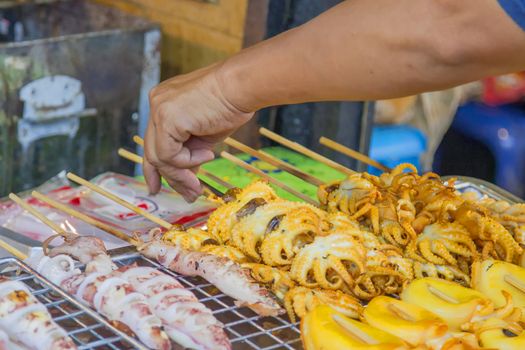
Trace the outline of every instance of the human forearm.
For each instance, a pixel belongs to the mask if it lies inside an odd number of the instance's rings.
[[[449,0],[349,0],[304,25],[246,50],[226,61],[217,74],[227,99],[243,110],[252,111],[271,105],[328,100],[364,100],[397,97],[425,91],[441,89],[484,77],[488,75],[524,69],[525,35],[506,15],[495,0],[463,0],[458,2]]]

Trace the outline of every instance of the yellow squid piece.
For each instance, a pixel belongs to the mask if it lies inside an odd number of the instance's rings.
[[[325,305],[321,305],[316,307],[305,316],[301,322],[301,336],[305,350],[345,350],[349,349],[356,350],[403,350],[409,348],[402,340],[392,335],[371,326],[358,321],[353,320]]]
[[[386,296],[380,296],[373,299],[364,310],[363,315],[364,320],[372,326],[399,337],[413,346],[423,345],[427,340],[443,337],[447,332],[449,327],[444,321],[436,315],[418,306],[414,305]]]
[[[483,327],[476,333],[483,348],[487,348],[503,350],[520,350],[525,349],[525,332],[523,332],[516,334],[509,330],[506,322],[500,319],[492,318],[484,322]]]
[[[464,287],[456,283],[437,278],[428,277],[412,281],[403,291],[400,296],[403,301],[423,308],[435,314],[443,319],[449,326],[451,330],[456,331],[461,330],[461,326],[472,321],[475,316],[482,316],[491,314],[494,310],[493,304],[488,298],[478,291]]]
[[[472,272],[472,287],[480,292],[490,299],[494,303],[496,307],[502,307],[508,303],[502,291],[506,291],[511,295],[514,306],[520,308],[525,312],[525,268],[506,262],[494,260],[484,260],[486,261],[473,263]]]

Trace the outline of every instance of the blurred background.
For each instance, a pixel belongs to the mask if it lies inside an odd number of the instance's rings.
[[[147,92],[161,80],[196,69],[226,58],[242,49],[307,21],[339,2],[335,0],[125,0],[11,1],[1,0],[0,5],[0,196],[38,186],[66,168],[84,177],[90,178],[106,171],[114,171],[128,175],[140,174],[140,168],[116,155],[119,146],[137,151],[130,137],[135,134],[143,134],[149,113]],[[507,76],[493,77],[449,90],[385,101],[312,103],[271,108],[259,112],[256,118],[237,133],[235,138],[255,148],[275,146],[257,136],[258,127],[263,126],[354,169],[373,172],[377,171],[318,145],[319,136],[325,136],[366,154],[390,167],[403,162],[413,163],[422,171],[435,171],[441,175],[467,175],[487,180],[523,198],[525,193],[525,110],[523,103],[525,92],[525,74],[518,72]]]

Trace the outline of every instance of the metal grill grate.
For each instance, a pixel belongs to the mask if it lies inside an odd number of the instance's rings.
[[[113,260],[119,266],[135,263],[141,266],[151,266],[173,276],[183,284],[186,288],[194,293],[199,300],[212,310],[215,317],[225,325],[225,329],[234,349],[262,349],[266,350],[275,349],[302,349],[298,324],[291,324],[286,317],[260,317],[249,309],[236,307],[233,299],[223,294],[216,288],[201,278],[185,277],[172,272],[155,262],[136,253],[116,256]]]
[[[131,337],[113,327],[104,319],[95,312],[79,303],[71,297],[49,282],[25,264],[14,258],[5,258],[0,260],[0,275],[24,283],[38,300],[44,304],[57,324],[61,326],[75,342],[80,350],[85,349],[107,350],[136,349],[147,349]]]

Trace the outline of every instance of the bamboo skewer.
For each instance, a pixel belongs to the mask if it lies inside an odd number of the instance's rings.
[[[118,151],[118,155],[126,159],[138,164],[143,164],[143,157],[140,156],[123,148],[119,148]]]
[[[281,188],[290,193],[296,197],[301,199],[306,202],[316,206],[319,204],[309,197],[300,192],[297,191],[278,180],[268,175],[259,169],[258,169],[247,163],[227,152],[224,151],[220,153],[222,157],[243,168],[248,171],[253,173],[260,177],[265,179],[271,183]]]
[[[27,255],[16,248],[12,246],[5,241],[0,239],[0,247],[12,255],[20,260],[24,260],[28,258],[28,256]]]
[[[208,171],[201,168],[198,170],[198,174],[202,175],[207,177],[218,184],[228,189],[234,188],[235,186],[225,181],[219,177],[213,174]]]
[[[305,155],[326,165],[342,173],[347,175],[351,175],[356,172],[323,156],[295,142],[293,142],[265,128],[261,127],[259,130],[260,134],[272,140],[293,150],[300,153]]]
[[[262,151],[258,151],[236,140],[231,138],[227,138],[224,142],[228,145],[240,151],[248,154],[289,173],[315,186],[323,184],[321,180],[293,166]]]
[[[137,242],[132,238],[120,231],[111,226],[97,220],[89,216],[71,208],[64,204],[56,201],[36,191],[32,191],[32,196],[49,205],[69,215],[87,223],[111,234],[135,246]]]
[[[54,231],[58,234],[64,237],[70,234],[67,232],[54,222],[49,219],[44,215],[15,194],[9,194],[9,198],[19,205],[24,209],[48,226]]]
[[[138,145],[142,147],[144,147],[144,141],[140,136],[136,135],[134,135],[132,139],[133,139],[134,142]]]
[[[117,203],[138,214],[159,225],[169,230],[172,226],[170,223],[128,202],[123,200],[117,196],[105,190],[98,186],[93,184],[86,180],[74,174],[69,172],[66,176],[71,180],[90,189],[99,194],[107,198],[112,200]]]
[[[390,172],[392,169],[371,158],[359,152],[349,148],[334,141],[325,137],[322,137],[318,140],[321,144],[329,148],[361,162],[383,171],[386,172]]]

